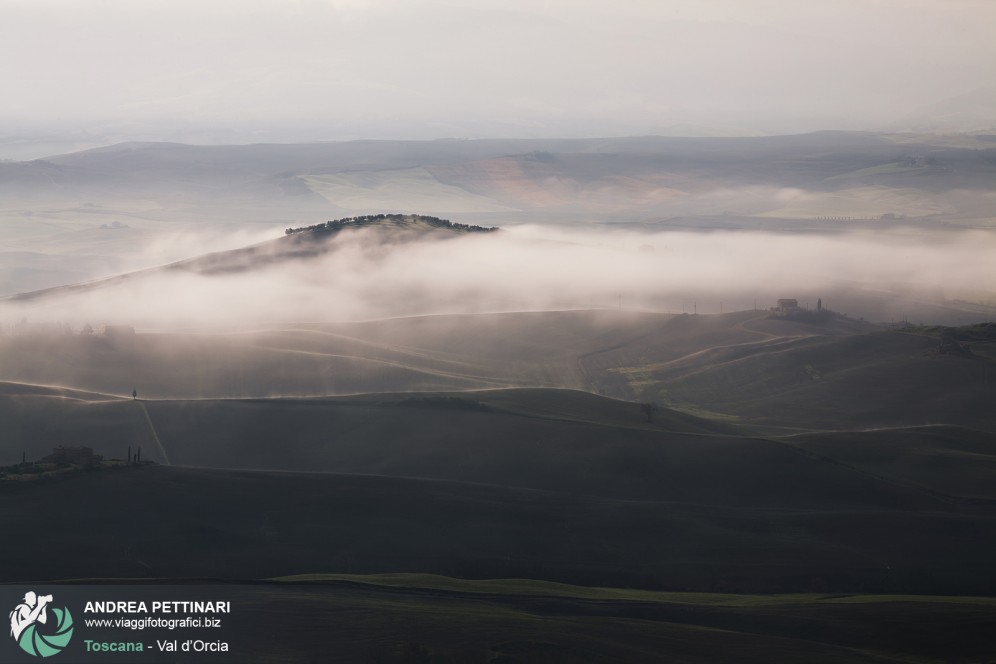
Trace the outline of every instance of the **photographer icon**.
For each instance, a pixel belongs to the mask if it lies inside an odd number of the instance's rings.
[[[47,621],[46,605],[53,601],[53,595],[38,596],[32,590],[24,595],[24,603],[18,605],[10,614],[11,634],[15,640],[19,641],[21,633],[28,627],[36,622],[44,625]]]

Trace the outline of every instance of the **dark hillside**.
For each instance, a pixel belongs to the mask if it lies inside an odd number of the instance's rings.
[[[628,586],[696,591],[783,592],[996,593],[990,553],[996,545],[993,515],[987,510],[941,506],[926,511],[856,508],[824,510],[717,507],[643,501],[633,502],[560,493],[429,480],[299,473],[241,472],[155,467],[85,472],[41,482],[0,482],[0,519],[19,535],[19,546],[0,549],[0,561],[8,581],[90,577],[203,577],[244,579],[307,573],[320,569],[351,573],[383,573],[400,569],[468,578],[529,578],[601,586]],[[20,508],[30,499],[32,510]]]

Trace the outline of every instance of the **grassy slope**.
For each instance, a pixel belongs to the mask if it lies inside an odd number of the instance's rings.
[[[955,426],[938,426],[900,430],[884,430],[846,433],[804,434],[781,439],[787,443],[880,476],[895,478],[942,493],[989,501],[996,500],[996,442],[993,435]]]
[[[996,417],[988,406],[996,394],[996,382],[992,381],[993,362],[983,355],[971,357],[937,356],[935,338],[885,331],[856,334],[822,333],[799,329],[795,335],[776,333],[769,337],[772,321],[746,318],[738,327],[759,331],[753,343],[728,343],[726,335],[705,341],[697,352],[679,346],[662,352],[663,343],[631,344],[583,358],[587,375],[606,392],[622,398],[655,398],[676,405],[686,404],[711,411],[730,414],[749,421],[817,429],[835,429],[859,426],[944,423],[992,429],[996,426]]]
[[[231,656],[248,663],[332,661],[389,664],[427,662],[466,664],[491,662],[548,663],[611,662],[731,662],[798,663],[984,661],[992,645],[988,626],[994,605],[993,599],[968,597],[780,595],[775,596],[666,593],[574,586],[520,579],[468,580],[425,574],[362,575],[315,575],[221,586],[183,586],[185,592],[220,593],[232,602],[233,614],[225,617],[222,637],[232,644]],[[171,583],[156,592],[177,587]]]
[[[520,577],[581,584],[737,592],[805,591],[994,594],[996,582],[990,563],[996,529],[991,509],[944,504],[914,510],[870,505],[829,509],[726,507],[614,499],[486,485],[384,477],[212,470],[154,467],[83,472],[41,482],[0,484],[0,517],[18,537],[18,546],[0,550],[0,565],[8,581],[90,577],[176,577],[261,578],[328,570],[343,573],[421,572],[471,578]]]
[[[56,444],[88,444],[107,456],[125,456],[127,445],[142,445],[146,458],[155,458],[154,437],[140,409],[143,405],[174,464],[370,474],[380,478],[301,479],[302,475],[205,475],[163,468],[163,495],[227,506],[223,515],[207,509],[199,526],[175,527],[170,536],[199,552],[184,573],[224,568],[211,551],[239,547],[254,552],[245,563],[251,575],[287,572],[268,568],[266,560],[297,560],[303,547],[326,546],[339,522],[314,509],[315,501],[281,502],[300,486],[355,506],[357,496],[341,488],[351,482],[381,482],[362,489],[361,514],[375,504],[382,529],[349,531],[362,546],[394,548],[398,538],[415,542],[386,563],[369,547],[335,559],[334,569],[398,571],[405,560],[439,573],[519,574],[543,578],[602,579],[676,587],[753,589],[858,588],[975,592],[991,583],[982,562],[992,550],[993,443],[991,434],[961,426],[762,437],[741,434],[741,425],[663,410],[652,425],[643,421],[635,405],[565,390],[503,390],[439,395],[443,400],[406,403],[411,394],[387,394],[311,399],[152,401],[142,403],[61,389],[6,384],[0,390],[5,462],[16,462],[25,448],[35,459]],[[567,366],[579,350],[618,337],[618,346],[582,359],[580,372],[597,380],[605,358],[613,353],[645,362],[655,352],[653,371],[673,371],[672,385],[713,391],[708,406],[731,394],[748,393],[760,416],[799,425],[817,422],[821,407],[849,414],[840,428],[862,427],[862,411],[848,412],[849,404],[874,403],[891,417],[916,414],[924,404],[948,403],[947,415],[983,423],[957,371],[988,359],[924,355],[935,342],[931,338],[891,333],[813,335],[816,330],[747,313],[714,318],[649,316],[622,318],[577,312],[556,315],[507,315],[506,322],[527,334],[488,347],[490,354],[475,358],[478,367],[492,366],[511,353],[539,357],[551,347],[560,349],[555,361]],[[331,343],[453,364],[472,356],[473,337],[448,350],[441,347],[458,320],[439,318],[364,324],[347,335],[327,329],[260,333],[301,344],[299,351]],[[171,561],[133,562],[127,542],[88,557],[92,561],[108,555],[110,570],[170,568]],[[441,512],[409,495],[416,487],[444,487]],[[279,505],[272,520],[244,512],[260,496]],[[798,367],[815,348],[824,362],[799,386]],[[493,491],[483,522],[465,491]],[[141,549],[170,551],[169,546],[146,533]],[[454,396],[483,403],[487,409],[453,407]],[[297,571],[322,569],[317,559],[303,556]],[[515,555],[491,557],[488,551],[511,542]],[[448,538],[476,538],[487,529],[493,538],[456,545]],[[170,502],[153,502],[143,513],[168,513]],[[422,348],[396,343],[414,330]],[[904,392],[884,390],[884,376],[900,382]],[[138,488],[119,488],[116,495],[142,495]],[[107,339],[73,339],[72,343],[107,344]],[[185,501],[184,514],[204,509]],[[739,375],[755,378],[748,385],[732,380]],[[696,351],[701,342],[724,349]],[[237,485],[220,497],[214,487]],[[115,513],[109,499],[98,513]],[[30,487],[3,488],[6,492],[33,491]],[[17,511],[15,493],[6,508]],[[234,519],[232,530],[216,525]],[[795,398],[801,407],[785,411]]]
[[[527,661],[550,661],[546,657],[573,655],[581,661],[690,661],[694,662],[735,661],[912,661],[979,659],[987,656],[990,642],[985,623],[994,608],[993,599],[899,596],[764,595],[760,596],[670,593],[572,586],[517,579],[476,581],[426,575],[401,574],[393,575],[305,575],[284,581],[329,584],[324,596],[339,609],[366,616],[371,604],[385,617],[375,626],[395,638],[377,636],[378,643],[416,641],[438,657],[454,645],[452,640],[441,639],[429,619],[420,620],[406,603],[414,593],[433,616],[443,613],[448,624],[459,624],[467,661],[501,651],[490,631],[480,628],[485,607],[495,607],[493,616],[504,623],[503,641],[517,643]],[[321,607],[322,587],[281,588],[290,596],[296,593]],[[363,631],[353,639],[343,634],[343,642],[358,645],[371,635]],[[614,643],[614,636],[626,636],[623,644]],[[331,599],[345,593],[341,603]],[[367,600],[358,607],[357,597]]]
[[[21,462],[22,452],[29,461],[38,460],[58,445],[72,446],[87,445],[106,457],[126,458],[128,447],[151,446],[152,440],[142,413],[129,402],[113,396],[54,388],[7,383],[0,383],[0,448],[0,466]]]
[[[141,334],[128,338],[14,336],[0,338],[1,379],[32,383],[68,385],[126,395],[135,384],[143,396],[175,398],[345,394],[363,392],[460,389],[521,385],[582,387],[586,384],[577,366],[577,355],[651,333],[667,316],[608,312],[548,312],[470,316],[432,316],[221,335],[199,334]]]
[[[473,409],[453,408],[448,400],[411,402],[406,394],[330,399],[223,400],[115,402],[84,405],[54,397],[0,398],[20,427],[6,432],[6,462],[15,463],[23,445],[56,439],[89,446],[108,457],[125,458],[128,445],[142,445],[144,458],[165,461],[154,441],[159,440],[171,462],[180,466],[350,473],[472,482],[615,498],[763,508],[830,508],[862,506],[891,509],[933,508],[935,500],[920,487],[880,481],[877,477],[804,452],[784,441],[737,435],[733,428],[664,409],[648,424],[634,405],[577,392],[532,390],[462,393]],[[956,478],[960,469],[951,467],[948,474]],[[143,409],[149,413],[152,429],[145,420]]]
[[[199,576],[250,578],[322,571],[359,573],[407,571],[469,577],[526,577],[584,584],[743,592],[793,591],[996,594],[990,562],[994,541],[992,435],[955,426],[851,433],[811,433],[776,438],[736,437],[740,425],[663,410],[653,425],[642,421],[635,405],[571,391],[533,389],[446,394],[485,404],[490,410],[463,409],[446,400],[408,403],[406,393],[311,399],[155,401],[143,403],[174,463],[332,470],[382,477],[158,468],[91,471],[35,483],[0,484],[0,516],[22,544],[0,551],[0,568],[17,571],[16,580],[88,576]],[[566,590],[532,582],[485,584],[395,576],[371,581],[397,587],[335,586],[332,593],[314,585],[257,593],[249,610],[258,624],[283,614],[303,656],[331,643],[359,661],[416,661],[426,651],[438,661],[648,661],[721,661],[735,655],[739,661],[922,661],[979,657],[985,652],[986,601],[908,598],[690,598],[621,591]],[[355,355],[374,349],[398,365],[419,362],[484,371],[508,354],[561,352],[547,367],[567,367],[591,339],[623,339],[616,347],[573,364],[583,378],[599,380],[606,356],[616,353],[642,361],[655,352],[653,371],[674,371],[683,389],[700,389],[728,412],[736,410],[714,396],[748,391],[761,413],[782,413],[780,422],[818,423],[821,406],[797,379],[798,362],[815,347],[830,363],[805,376],[818,385],[829,372],[840,410],[872,397],[884,378],[899,376],[908,393],[876,398],[885,413],[908,413],[910,405],[965,399],[958,368],[983,359],[915,355],[934,341],[894,334],[852,335],[856,330],[818,330],[752,317],[647,317],[629,321],[621,338],[618,319],[562,314],[507,317],[531,332],[474,358],[472,339],[446,349],[446,332],[455,322],[441,318],[365,324],[365,329],[259,333],[270,343],[293,341],[297,351],[320,352],[326,343],[347,344]],[[155,453],[139,404],[101,394],[0,383],[3,449],[47,452],[52,444],[89,444],[122,457],[127,444],[140,440],[147,459]],[[192,365],[177,349],[158,365],[181,380]],[[422,348],[399,343],[415,326],[422,326]],[[971,403],[944,411],[961,420],[978,415]],[[198,369],[201,386],[227,361]],[[916,388],[932,380],[943,387],[925,395]],[[201,360],[223,347],[207,339]],[[803,407],[786,414],[780,410],[795,397]],[[572,317],[589,327],[567,334]],[[850,394],[871,376],[870,393]],[[280,661],[264,648],[255,661]],[[861,423],[861,412],[848,414],[846,424]],[[753,384],[733,381],[754,371]]]
[[[585,390],[627,400],[652,400],[701,413],[724,414],[735,421],[811,429],[836,429],[872,426],[941,423],[993,430],[996,420],[988,405],[996,392],[996,366],[986,354],[987,342],[976,342],[980,352],[973,357],[937,356],[936,339],[919,334],[877,331],[865,324],[838,318],[816,321],[770,319],[767,313],[747,311],[717,316],[690,316],[602,311],[575,311],[419,317],[228,334],[139,334],[131,338],[13,336],[0,339],[0,379],[65,386],[126,395],[135,386],[144,397],[169,398],[300,396],[378,392],[466,390],[519,386],[562,387]]]
[[[241,397],[286,394],[308,395],[397,390],[470,389],[502,384],[501,377],[489,378],[429,357],[399,362],[397,354],[347,339],[337,342],[334,338],[323,345],[311,342],[317,333],[280,332],[249,335],[142,334],[132,339],[111,339],[99,337],[9,338],[2,340],[4,360],[3,377],[9,380],[46,384],[81,385],[119,395],[129,394],[134,386],[142,396],[158,398]]]

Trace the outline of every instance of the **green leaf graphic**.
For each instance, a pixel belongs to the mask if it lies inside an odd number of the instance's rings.
[[[18,644],[21,649],[33,656],[49,657],[60,652],[67,646],[73,635],[73,619],[68,609],[53,608],[52,612],[56,618],[55,625],[56,630],[54,634],[44,635],[37,631],[37,624],[30,624],[21,634]]]

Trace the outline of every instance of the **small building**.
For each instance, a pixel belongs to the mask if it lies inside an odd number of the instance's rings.
[[[84,466],[92,466],[97,465],[102,461],[103,456],[94,454],[93,449],[85,446],[73,447],[59,446],[54,448],[52,453],[42,458],[39,462],[46,463],[54,463],[58,464],[63,463]]]
[[[798,309],[798,303],[797,299],[784,298],[777,300],[777,310],[783,312],[793,311]]]

